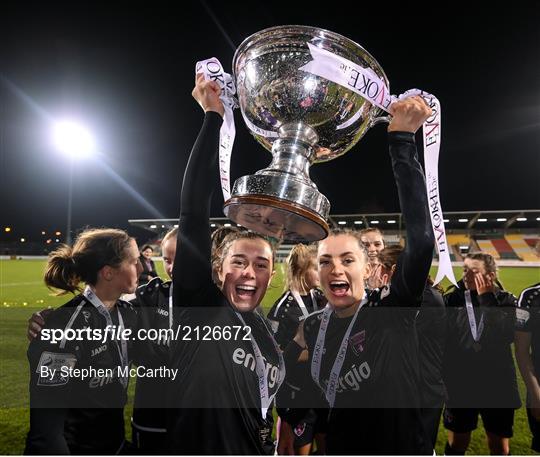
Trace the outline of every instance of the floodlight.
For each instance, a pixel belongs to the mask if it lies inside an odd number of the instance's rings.
[[[73,121],[61,121],[54,124],[53,139],[54,143],[57,149],[72,159],[76,159],[91,156],[95,151],[95,141],[93,136],[88,129],[80,124]]]

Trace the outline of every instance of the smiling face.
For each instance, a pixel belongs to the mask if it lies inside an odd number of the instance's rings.
[[[221,267],[218,272],[218,276],[223,294],[236,309],[242,312],[251,311],[259,305],[263,298],[273,275],[272,252],[270,245],[264,240],[259,238],[249,239],[245,238],[232,241],[229,247],[223,253],[224,257]]]
[[[326,297],[336,311],[342,311],[358,303],[364,295],[364,283],[367,263],[365,253],[359,245],[359,241],[353,236],[345,234],[331,235],[319,243],[318,252],[319,278]]]
[[[363,245],[367,252],[369,261],[372,264],[378,264],[377,254],[384,249],[384,241],[382,235],[377,231],[371,231],[361,234],[361,240]]]
[[[142,255],[148,260],[151,259],[151,258],[153,254],[153,249],[149,247],[147,247],[142,251]]]

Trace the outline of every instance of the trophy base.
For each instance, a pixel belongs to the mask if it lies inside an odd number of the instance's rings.
[[[239,224],[253,231],[282,240],[296,243],[317,241],[326,238],[329,232],[329,227],[326,221],[318,214],[292,202],[268,195],[243,195],[233,196],[224,203],[224,212],[227,217]]]

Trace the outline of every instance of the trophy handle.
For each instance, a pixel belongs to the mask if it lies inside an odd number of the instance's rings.
[[[382,117],[377,117],[371,120],[370,127],[370,128],[378,124],[383,123],[390,123],[390,122],[392,118],[391,116],[380,116]]]

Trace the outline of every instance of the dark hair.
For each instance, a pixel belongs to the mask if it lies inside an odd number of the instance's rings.
[[[211,249],[213,257],[219,254],[218,252],[224,241],[226,237],[230,234],[234,232],[239,232],[238,228],[233,226],[221,226],[213,231],[211,235],[212,248]]]
[[[153,247],[147,244],[145,245],[141,248],[141,252],[143,252],[148,249],[149,249],[153,252],[154,251]]]
[[[51,290],[56,289],[60,291],[57,295],[62,295],[68,292],[74,293],[81,290],[80,286],[81,282],[92,285],[97,283],[98,272],[105,266],[117,267],[127,258],[126,250],[132,239],[125,231],[117,229],[103,228],[99,229],[87,229],[79,234],[73,246],[63,245],[49,255],[44,278],[45,283]]]
[[[465,257],[465,259],[477,260],[483,262],[486,270],[489,273],[495,273],[497,276],[498,270],[498,266],[497,266],[494,258],[491,254],[483,252],[474,252],[468,253]]]
[[[211,237],[211,255],[212,273],[212,277],[214,282],[219,285],[220,283],[218,275],[218,271],[222,264],[221,260],[221,256],[223,248],[224,241],[226,237],[230,234],[238,231],[238,228],[233,226],[221,226],[212,232]]]
[[[398,245],[393,245],[386,247],[378,253],[377,258],[384,268],[390,269],[396,264],[399,257],[404,249],[401,245],[397,244]]]

